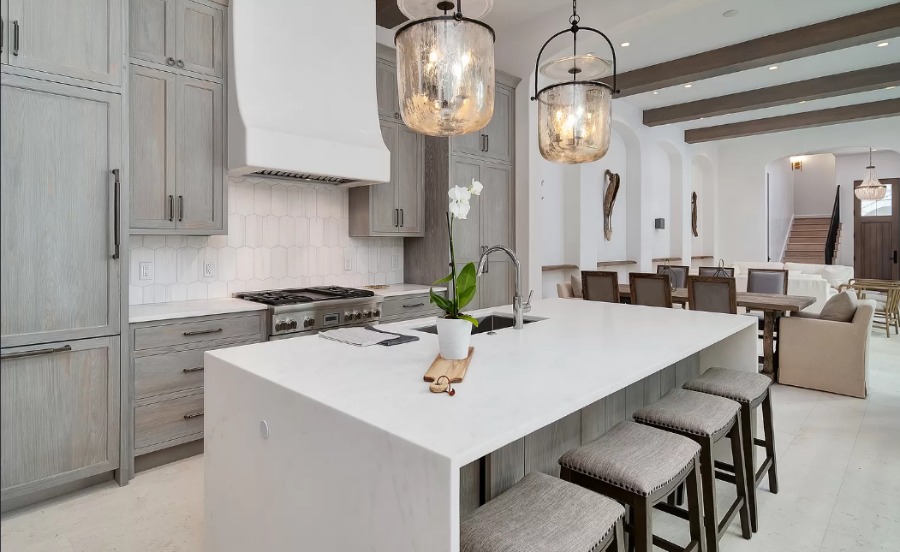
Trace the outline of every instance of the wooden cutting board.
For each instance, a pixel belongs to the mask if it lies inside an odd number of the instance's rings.
[[[465,359],[455,360],[447,360],[438,355],[424,375],[424,382],[434,382],[441,376],[447,375],[451,383],[457,383],[462,382],[465,376],[474,351],[474,347],[469,347],[468,355]]]

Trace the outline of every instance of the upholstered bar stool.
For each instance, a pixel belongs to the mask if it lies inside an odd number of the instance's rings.
[[[685,389],[726,398],[737,402],[740,406],[740,419],[745,458],[745,472],[752,475],[753,480],[748,483],[748,492],[752,529],[755,533],[758,529],[758,519],[756,490],[763,478],[768,474],[769,488],[772,493],[778,493],[778,486],[772,409],[770,388],[771,380],[762,374],[723,368],[710,368],[703,375],[683,385]],[[763,427],[766,439],[755,439],[752,434],[752,419],[754,408],[762,406]],[[754,468],[753,455],[754,445],[766,448],[766,456],[757,472]],[[734,474],[734,466],[719,462],[714,462],[717,469]],[[720,478],[728,480],[728,475],[720,474]]]
[[[530,473],[508,490],[471,513],[460,522],[460,552],[543,552],[547,551],[568,552],[598,552],[607,551],[624,552],[623,524],[624,508],[614,500],[542,473]]]
[[[559,459],[561,479],[613,498],[631,508],[630,522],[626,527],[638,552],[652,552],[654,545],[671,552],[706,551],[699,480],[699,446],[691,440],[668,432],[627,421],[617,425],[595,441],[567,452]],[[680,484],[687,484],[688,512],[691,540],[685,548],[652,534],[652,508],[661,508],[667,498]],[[550,546],[544,550],[559,550]]]
[[[637,422],[659,428],[690,439],[700,446],[700,469],[702,484],[707,551],[718,552],[718,541],[734,518],[739,512],[743,537],[748,540],[752,536],[747,493],[747,476],[745,469],[741,425],[738,421],[740,406],[734,400],[682,389],[674,389],[658,401],[634,412],[633,418]],[[739,467],[731,480],[736,485],[737,497],[720,523],[717,518],[715,480],[717,476],[714,467],[714,445],[726,436],[730,438],[734,465]],[[684,517],[685,513],[679,508],[669,504],[659,509]]]

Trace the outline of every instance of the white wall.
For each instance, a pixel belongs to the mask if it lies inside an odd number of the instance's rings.
[[[785,157],[767,164],[765,170],[768,179],[769,189],[769,199],[768,204],[769,214],[768,229],[769,235],[768,254],[772,261],[781,261],[786,245],[795,211],[795,174],[791,168],[790,159]]]
[[[871,145],[880,149],[900,151],[900,116],[882,119],[725,140],[717,143],[718,154],[716,216],[716,239],[720,255],[727,261],[761,261],[766,259],[766,239],[765,166],[773,160],[807,151],[822,151],[852,145]]]
[[[361,286],[369,284],[398,283],[403,282],[403,238],[349,238],[348,190],[322,185],[283,185],[269,179],[231,178],[229,183],[228,214],[228,235],[212,236],[132,236],[130,240],[131,258],[129,303],[136,304],[227,297],[242,291],[323,285]],[[139,280],[141,262],[153,263],[153,277],[149,280]],[[202,272],[205,261],[215,262],[215,277],[204,278]],[[348,259],[351,269],[345,271],[345,263]]]
[[[841,243],[839,254],[839,263],[848,266],[854,266],[854,207],[855,197],[853,193],[854,182],[862,180],[866,167],[869,163],[868,153],[858,155],[840,155],[836,157],[835,170],[835,184],[841,186],[841,220],[842,224]],[[873,153],[872,161],[876,167],[876,172],[879,178],[900,178],[900,154],[895,151],[878,151]]]
[[[828,153],[802,156],[802,169],[793,171],[794,189],[794,215],[799,216],[830,216],[834,204],[835,186],[835,155]]]

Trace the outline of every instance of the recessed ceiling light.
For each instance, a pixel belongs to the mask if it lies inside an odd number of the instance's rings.
[[[888,46],[890,44],[887,42],[881,42],[876,45],[876,47],[880,48]]]
[[[804,101],[801,101],[798,103],[802,104],[806,103],[806,100],[802,100]]]
[[[621,42],[621,47],[628,47],[630,46],[630,42],[623,42],[622,44]]]
[[[894,85],[886,87],[887,90],[890,90],[896,88],[896,87],[897,86]]]
[[[653,91],[653,95],[658,95],[659,92],[657,91]]]
[[[684,88],[691,88],[692,86],[692,84],[690,83],[684,85]]]
[[[739,10],[735,9],[730,9],[722,13],[723,17],[733,17],[739,14]]]
[[[767,68],[771,71],[777,70],[779,67],[776,65],[772,65],[774,66],[770,66]]]

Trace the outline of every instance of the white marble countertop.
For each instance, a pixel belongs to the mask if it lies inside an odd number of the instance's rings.
[[[415,284],[391,284],[388,288],[374,289],[370,289],[378,296],[389,297],[427,293],[429,290],[430,286]],[[446,287],[435,287],[435,291],[446,291]],[[371,288],[363,288],[367,290]]]
[[[138,305],[130,305],[129,310],[129,322],[134,323],[214,315],[266,310],[268,306],[261,304],[234,298],[221,298],[215,299],[181,301]]]
[[[438,352],[437,335],[413,331],[424,323],[420,320],[381,325],[386,329],[420,335],[420,341],[399,346],[358,348],[313,336],[297,338],[216,351],[208,355],[370,425],[449,460],[452,466],[460,467],[716,343],[756,323],[755,319],[743,316],[584,301],[550,299],[536,302],[529,316],[546,319],[526,325],[523,330],[507,329],[471,337],[475,350],[465,381],[457,385],[455,397],[431,393],[422,377]],[[498,311],[510,312],[510,307],[476,311],[477,316]]]

